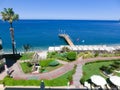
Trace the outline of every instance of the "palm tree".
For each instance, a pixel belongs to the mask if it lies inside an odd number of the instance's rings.
[[[26,53],[31,47],[29,44],[24,44],[23,47]]]
[[[14,34],[14,29],[12,24],[13,22],[14,21],[19,19],[19,15],[14,13],[13,9],[11,8],[7,8],[9,9],[4,8],[4,11],[1,12],[3,22],[4,21],[8,21],[10,24],[10,33],[11,37],[12,45],[13,54],[15,54],[15,47]]]

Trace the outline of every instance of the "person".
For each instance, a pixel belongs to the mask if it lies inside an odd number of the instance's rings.
[[[70,82],[68,80],[67,86],[70,86]]]
[[[10,72],[9,74],[9,70],[6,64],[4,66],[7,74],[9,77]]]
[[[45,90],[45,85],[43,80],[42,79],[40,86],[40,90]]]

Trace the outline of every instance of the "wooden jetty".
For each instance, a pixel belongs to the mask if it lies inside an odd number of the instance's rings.
[[[64,34],[59,34],[59,38],[60,37],[64,38],[69,45],[73,47],[74,45],[72,41],[69,36],[70,35]]]

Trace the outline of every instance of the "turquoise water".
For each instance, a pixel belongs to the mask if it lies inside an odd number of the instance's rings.
[[[31,50],[44,50],[48,49],[49,46],[56,46],[63,45],[67,45],[67,44],[64,40],[64,39],[59,38],[58,35],[60,33],[67,33],[71,38],[75,45],[76,44],[80,45],[84,44],[89,45],[108,44],[106,45],[113,44],[120,44],[120,22],[116,21],[109,21],[103,20],[105,21],[93,20],[18,20],[20,21],[15,21],[13,24],[15,31],[14,29],[15,35],[16,47],[18,50],[19,51],[23,50],[23,45],[25,44],[29,44],[32,46]],[[11,42],[9,30],[9,23],[7,22],[0,21],[0,35],[3,41],[3,47],[5,52],[10,51],[8,52],[12,51],[11,48]],[[84,42],[81,41],[85,40],[84,41]]]

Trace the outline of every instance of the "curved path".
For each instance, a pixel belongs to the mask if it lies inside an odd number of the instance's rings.
[[[78,85],[78,83],[80,79],[82,76],[82,67],[85,63],[94,61],[99,60],[107,60],[116,59],[120,59],[120,57],[96,57],[98,58],[84,59],[80,58],[73,62],[69,63],[68,63],[57,69],[53,71],[45,73],[39,74],[31,74],[33,73],[29,74],[24,74],[20,67],[19,62],[18,60],[14,65],[13,63],[13,66],[9,69],[14,71],[12,73],[13,78],[18,79],[28,79],[32,78],[41,79],[50,79],[48,80],[56,78],[66,73],[74,68],[74,64],[75,65],[79,66],[77,67],[75,75],[73,77],[73,81],[74,79],[73,84],[74,85],[77,87]],[[80,83],[79,85],[81,86]],[[0,76],[1,78],[1,74]],[[75,77],[77,78],[74,78]]]
[[[12,74],[13,78],[20,79],[20,78],[23,79],[28,79],[34,77],[32,78],[45,79],[50,79],[48,80],[59,77],[60,76],[73,69],[73,68],[75,64],[79,64],[79,66],[83,66],[85,63],[94,61],[99,60],[107,60],[116,59],[120,59],[120,57],[98,57],[96,58],[86,59],[82,59],[80,58],[73,62],[69,63],[68,63],[57,69],[50,72],[37,74],[31,74],[33,73],[28,74],[24,74],[20,67],[19,62],[18,60],[11,68],[11,70],[15,70],[14,71]],[[80,69],[76,69],[79,70],[81,72],[82,72],[82,68],[78,68]],[[81,74],[80,76],[82,76]]]
[[[31,74],[24,74],[20,67],[19,61],[17,61],[16,64],[14,64],[11,68],[11,70],[15,70],[14,71],[12,74],[13,78],[18,79],[28,79],[32,78],[41,79],[50,79],[48,80],[55,78],[56,78],[69,71],[73,69],[74,65],[73,63],[68,63],[57,69],[50,72],[43,73],[37,74],[29,73]]]

